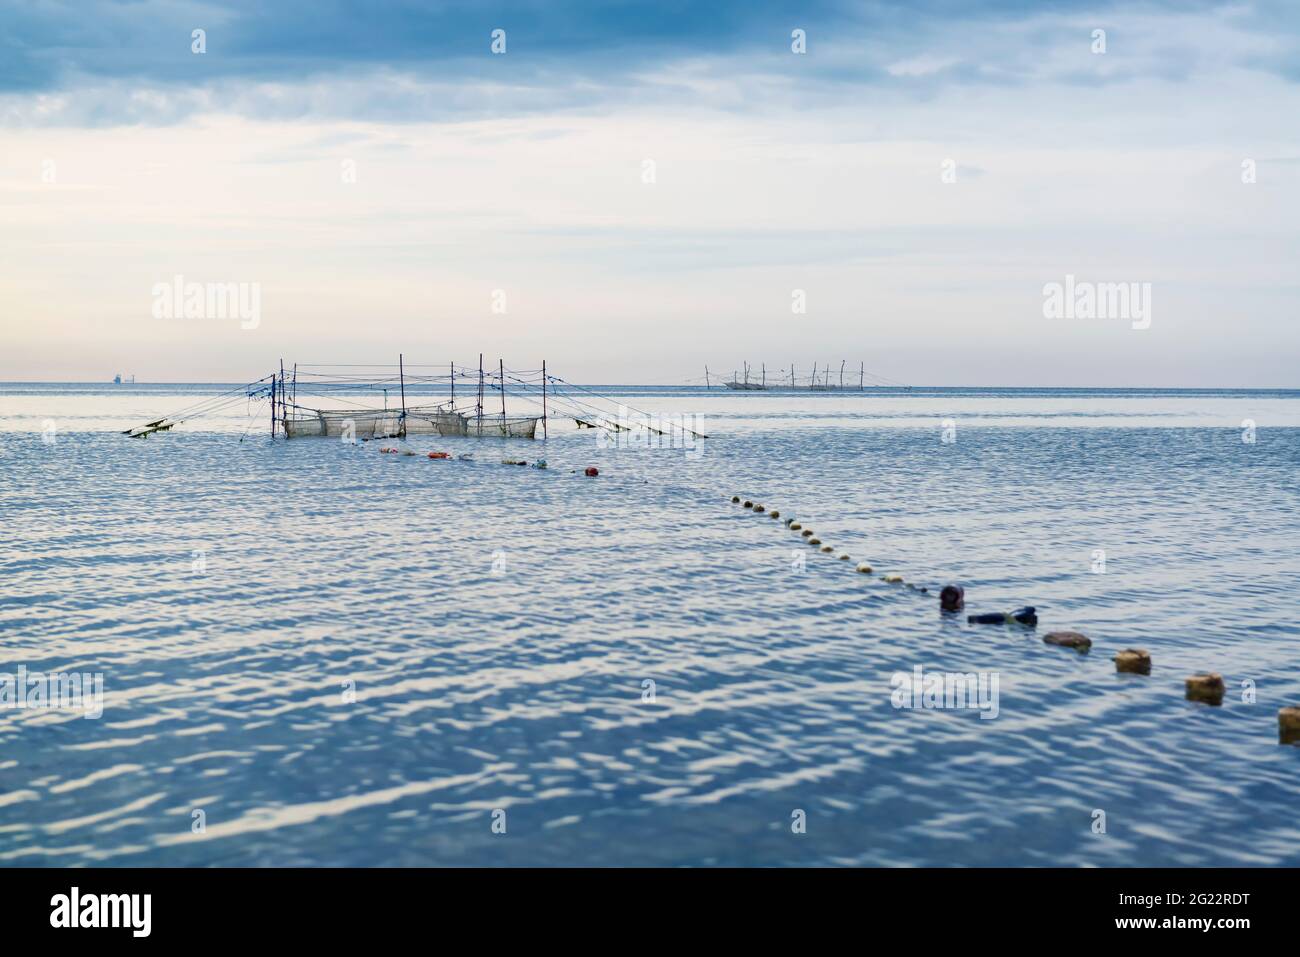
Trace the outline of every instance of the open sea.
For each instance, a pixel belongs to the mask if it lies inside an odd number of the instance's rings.
[[[836,394],[738,393],[691,388],[593,386],[638,411],[696,415],[707,440],[651,443],[631,432],[616,443],[555,417],[547,441],[411,438],[411,449],[474,453],[475,461],[433,461],[328,439],[269,440],[260,402],[138,441],[118,433],[230,386],[0,384],[0,672],[102,674],[102,717],[71,709],[0,707],[0,865],[923,865],[1300,865],[1300,748],[1278,743],[1277,709],[1300,703],[1300,392],[935,389]],[[996,678],[996,709],[897,706],[898,672]],[[938,610],[938,587],[963,584],[969,614],[1036,606],[1038,627],[972,625]],[[825,555],[774,519],[730,503],[735,494],[804,523],[836,551]],[[1221,706],[1185,700],[1184,678],[1207,669],[1225,677]],[[1111,656],[1130,646],[1151,652],[1151,675],[1117,674]],[[1094,643],[1087,655],[1041,641],[1052,629],[1082,630]],[[547,469],[502,465],[513,457],[547,460]]]

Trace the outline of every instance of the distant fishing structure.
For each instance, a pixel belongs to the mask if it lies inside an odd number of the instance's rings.
[[[769,384],[765,363],[760,364],[760,372],[752,378],[752,366],[747,362],[743,362],[743,370],[734,370],[730,380],[720,380],[712,375],[706,365],[704,381],[706,388],[714,388],[715,381],[727,389],[737,391],[810,391],[819,392],[864,391],[875,389],[911,389],[906,384],[866,371],[864,363],[860,363],[858,383],[845,382],[845,368],[848,360],[841,360],[838,379],[833,379],[829,363],[820,370],[817,363],[813,363],[811,375],[804,377],[797,376],[795,363],[791,363],[788,371],[783,369],[774,375]]]
[[[510,370],[499,358],[496,370],[486,367],[481,353],[476,368],[453,362],[443,365],[407,365],[402,354],[395,365],[281,364],[278,371],[240,387],[205,398],[173,414],[125,430],[121,433],[138,439],[170,430],[183,422],[223,412],[256,400],[268,407],[271,438],[332,437],[356,441],[424,435],[534,440],[540,424],[543,439],[548,438],[548,420],[558,417],[573,420],[577,427],[603,430],[612,433],[643,429],[664,436],[675,430],[699,438],[708,437],[678,424],[664,423],[664,430],[650,426],[650,414],[549,373],[544,359],[539,370]],[[530,406],[533,410],[509,410],[507,392],[513,402]],[[628,422],[628,411],[645,420]]]

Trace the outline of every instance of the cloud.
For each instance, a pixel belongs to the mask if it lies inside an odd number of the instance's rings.
[[[276,120],[312,117],[418,122],[673,103],[685,97],[730,110],[758,109],[774,100],[805,108],[854,100],[865,89],[924,100],[948,88],[1052,83],[1091,86],[1146,77],[1178,82],[1196,74],[1236,68],[1294,79],[1298,16],[1279,3],[1247,8],[1184,3],[1141,6],[1047,2],[1027,13],[1020,2],[820,3],[724,2],[702,8],[687,2],[560,5],[535,2],[438,4],[313,2],[122,3],[91,0],[85,3],[6,4],[0,14],[0,123],[7,125],[168,125],[213,112]],[[1090,53],[1091,30],[1108,29],[1109,50],[1103,57]],[[789,35],[797,27],[808,32],[808,54],[792,54]],[[506,29],[507,53],[490,53],[490,33]],[[191,53],[193,29],[206,30],[207,53]]]

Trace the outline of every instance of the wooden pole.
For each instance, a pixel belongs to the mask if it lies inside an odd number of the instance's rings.
[[[709,381],[709,370],[706,364],[706,389],[712,388]]]
[[[271,436],[273,440],[276,433],[276,382],[274,373],[270,376],[271,384],[271,390],[270,394],[271,398],[270,406],[271,416]]]
[[[404,364],[402,354],[399,354],[399,381],[401,389],[401,415],[399,431],[401,437],[406,438],[406,413],[404,383]]]
[[[763,363],[762,368],[762,387],[765,391],[765,363]]]
[[[455,379],[454,360],[450,365],[451,371],[450,379],[451,395],[451,401],[453,412],[454,410],[454,401],[455,397],[454,390]]]
[[[283,360],[281,358],[280,367],[280,373],[279,408],[283,430],[286,440],[289,436],[287,424],[287,412],[285,400],[285,373]]]
[[[542,367],[543,418],[544,440],[548,439],[547,420],[547,383],[546,360],[543,360]]]
[[[860,391],[864,391],[864,371],[865,367],[863,362],[860,365]]]
[[[484,384],[483,356],[484,354],[480,353],[478,395],[476,409],[477,433],[480,438],[482,434],[482,426],[483,406]]]
[[[507,435],[505,426],[506,414],[505,389],[503,360],[499,358],[499,369],[500,385],[502,405],[502,431],[503,437]]]
[[[842,360],[840,374],[840,386],[841,392],[843,389],[843,383],[844,369],[846,360]]]

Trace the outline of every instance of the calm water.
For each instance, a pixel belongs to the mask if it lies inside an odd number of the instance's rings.
[[[548,443],[415,439],[413,447],[475,451],[478,462],[435,462],[319,439],[269,443],[255,406],[140,442],[112,432],[192,402],[202,387],[0,386],[1,669],[102,671],[105,713],[96,721],[67,710],[0,710],[0,862],[7,865],[992,864],[1065,865],[1300,864],[1300,749],[1277,744],[1277,708],[1300,703],[1296,581],[1300,571],[1300,394],[949,390],[863,396],[730,394],[684,389],[622,389],[642,410],[701,413],[711,437],[701,449],[599,448],[594,433],[556,426]],[[893,708],[891,675],[915,668],[998,674],[999,714]],[[805,521],[838,550],[931,590],[891,585],[804,545],[780,523],[730,504],[734,492]],[[943,618],[933,592],[946,581],[965,584],[969,612],[1038,606],[1038,633]],[[1219,709],[1184,701],[1182,678],[1204,668],[1223,673],[1229,693]],[[1089,656],[1043,645],[1040,635],[1057,627],[1083,630],[1096,642]],[[1132,645],[1152,652],[1152,676],[1115,675],[1110,655]],[[502,455],[548,458],[547,471],[499,465]],[[1256,423],[1256,442],[1242,442],[1245,419]]]

